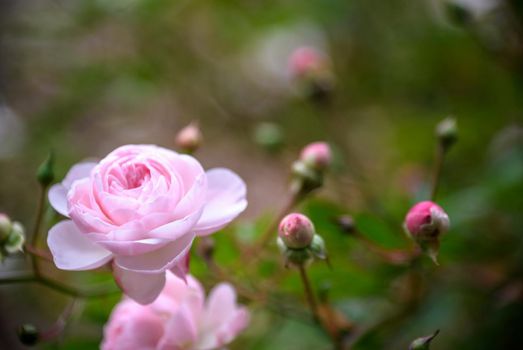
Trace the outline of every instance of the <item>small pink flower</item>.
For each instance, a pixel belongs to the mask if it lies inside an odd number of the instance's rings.
[[[217,168],[205,172],[198,161],[191,156],[179,154],[164,148],[150,145],[127,145],[116,149],[98,163],[81,163],[73,166],[61,184],[54,185],[49,192],[50,203],[59,213],[70,218],[57,224],[49,230],[48,241],[57,268],[68,270],[87,270],[96,268],[112,261],[113,273],[118,284],[127,295],[141,304],[151,303],[161,291],[165,283],[165,271],[170,270],[183,279],[187,272],[188,254],[194,238],[214,233],[225,226],[243,211],[247,205],[245,183],[231,170]]]
[[[405,218],[405,226],[408,232],[417,240],[424,240],[438,237],[439,235],[444,233],[448,230],[450,223],[447,215],[440,206],[430,201],[423,201],[412,207]]]
[[[308,165],[317,170],[324,170],[329,167],[332,158],[331,153],[330,147],[327,143],[323,142],[313,142],[305,147],[301,152],[300,159]]]
[[[279,236],[288,248],[295,249],[302,249],[308,247],[312,242],[315,232],[314,224],[304,215],[297,213],[291,213],[283,218],[279,225]]]
[[[211,292],[206,301],[204,292],[200,284],[196,279],[189,275],[186,283],[168,273],[166,285],[157,299],[149,305],[141,305],[126,297],[114,308],[109,320],[104,329],[104,338],[101,346],[101,350],[208,350],[221,348],[232,341],[235,337],[247,327],[250,317],[247,309],[236,304],[236,293],[231,285],[224,283],[217,285]]]
[[[320,69],[325,63],[325,58],[323,54],[315,48],[311,47],[299,47],[293,51],[289,59],[289,68],[293,76],[298,77],[306,75],[316,71]]]

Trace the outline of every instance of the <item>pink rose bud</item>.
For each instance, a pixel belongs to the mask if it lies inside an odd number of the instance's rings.
[[[312,243],[315,232],[314,226],[310,219],[301,214],[295,213],[291,213],[282,219],[279,226],[279,236],[287,247],[293,249],[303,249],[308,247]]]
[[[294,77],[298,77],[306,75],[321,69],[321,67],[325,65],[325,58],[323,54],[316,49],[311,47],[299,47],[293,51],[289,59],[289,68],[291,73]]]
[[[405,222],[405,226],[407,230],[412,236],[412,237],[418,241],[424,241],[437,238],[448,230],[450,223],[447,215],[440,206],[430,201],[423,201],[411,208],[406,217]]]
[[[199,127],[197,123],[191,121],[191,123],[179,131],[176,136],[175,143],[178,148],[186,152],[191,153],[197,150],[200,146],[202,142],[203,138]]]
[[[315,142],[308,145],[303,149],[301,153],[300,158],[305,164],[317,170],[325,170],[330,164],[332,159],[330,146],[325,142]]]

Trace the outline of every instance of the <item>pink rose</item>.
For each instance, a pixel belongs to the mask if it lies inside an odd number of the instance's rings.
[[[49,192],[50,203],[60,213],[72,219],[58,223],[49,231],[48,243],[57,267],[66,270],[87,270],[96,268],[112,261],[115,280],[124,292],[139,303],[146,304],[152,302],[161,291],[165,283],[165,271],[169,270],[183,278],[187,272],[188,253],[195,237],[211,234],[227,225],[246,208],[246,187],[243,181],[230,170],[218,168],[205,172],[198,161],[190,156],[152,145],[127,145],[116,149],[98,163],[81,163],[73,166],[61,184],[54,185]]]
[[[249,322],[249,314],[245,307],[237,307],[235,290],[228,284],[224,283],[217,285],[211,292],[206,302],[203,289],[198,281],[191,276],[187,276],[187,284],[168,273],[165,287],[157,299],[149,305],[141,305],[126,297],[114,308],[109,320],[104,329],[104,338],[101,346],[101,350],[147,350],[151,349],[164,350],[204,350],[217,349],[229,343],[242,331],[246,328]]]
[[[418,241],[436,238],[440,235],[448,231],[450,224],[448,216],[440,206],[430,201],[424,201],[418,203],[410,209],[405,219],[404,225],[408,232]]]

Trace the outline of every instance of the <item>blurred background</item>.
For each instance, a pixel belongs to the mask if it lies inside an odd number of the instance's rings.
[[[406,349],[412,339],[441,330],[431,349],[519,349],[523,315],[523,4],[516,0],[308,0],[110,0],[0,0],[0,210],[31,228],[36,205],[38,186],[33,174],[51,149],[55,152],[57,181],[72,164],[89,157],[102,157],[121,144],[152,143],[174,149],[176,132],[192,121],[198,121],[205,142],[195,155],[206,168],[221,166],[231,168],[244,178],[248,186],[249,208],[231,228],[216,236],[217,262],[232,266],[238,254],[229,237],[245,242],[260,234],[285,201],[291,164],[306,143],[326,139],[334,149],[335,163],[324,187],[298,208],[312,217],[330,252],[333,270],[318,262],[310,268],[315,287],[328,294],[330,302],[362,333],[353,349]],[[460,139],[445,159],[438,201],[450,216],[452,228],[442,241],[439,268],[424,260],[424,292],[422,302],[404,318],[383,322],[403,298],[407,266],[387,262],[336,223],[337,215],[350,214],[363,235],[378,246],[397,250],[406,244],[400,224],[412,203],[428,198],[435,150],[434,126],[449,114],[457,119]],[[328,337],[307,320],[269,311],[267,305],[252,305],[253,324],[230,349],[330,349]],[[69,299],[37,285],[1,285],[0,290],[0,349],[21,349],[14,328],[28,321],[44,328],[53,323]],[[76,303],[76,313],[62,338],[40,346],[49,349],[91,349],[99,346],[103,325],[118,297]],[[306,75],[296,73],[290,59],[297,48],[311,48],[320,58],[320,68]],[[280,291],[306,313],[296,271],[284,271]],[[59,274],[49,265],[46,272],[85,286],[105,278],[87,273]],[[274,258],[259,268],[257,279],[270,282],[270,275],[282,269],[273,244]],[[2,274],[28,269],[25,259],[6,259],[0,270]],[[197,257],[193,263],[193,273],[202,280],[209,272]],[[49,210],[49,223],[58,218]]]

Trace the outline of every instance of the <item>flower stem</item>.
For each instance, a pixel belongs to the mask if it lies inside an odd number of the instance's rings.
[[[255,245],[253,251],[258,251],[262,248],[266,246],[270,241],[276,237],[275,232],[277,229],[278,225],[282,218],[296,206],[299,202],[302,197],[298,194],[292,194],[284,207],[280,211],[278,215],[276,215],[274,219],[263,234]]]
[[[432,186],[431,193],[430,197],[431,201],[435,201],[440,180],[444,159],[445,152],[443,146],[439,143],[438,142],[436,149],[436,155],[434,167],[433,172]]]
[[[307,273],[304,266],[303,265],[299,265],[298,270],[299,268],[300,275],[303,285],[307,301],[311,310],[312,315],[315,322],[319,322],[319,317],[317,303],[313,292],[311,286]]]
[[[47,186],[42,185],[40,188],[39,198],[38,202],[35,222],[34,227],[32,234],[31,243],[32,248],[36,248],[38,243],[42,225],[43,221],[47,188]],[[39,267],[38,260],[34,255],[31,260],[32,266],[35,276],[40,276],[40,271]]]

